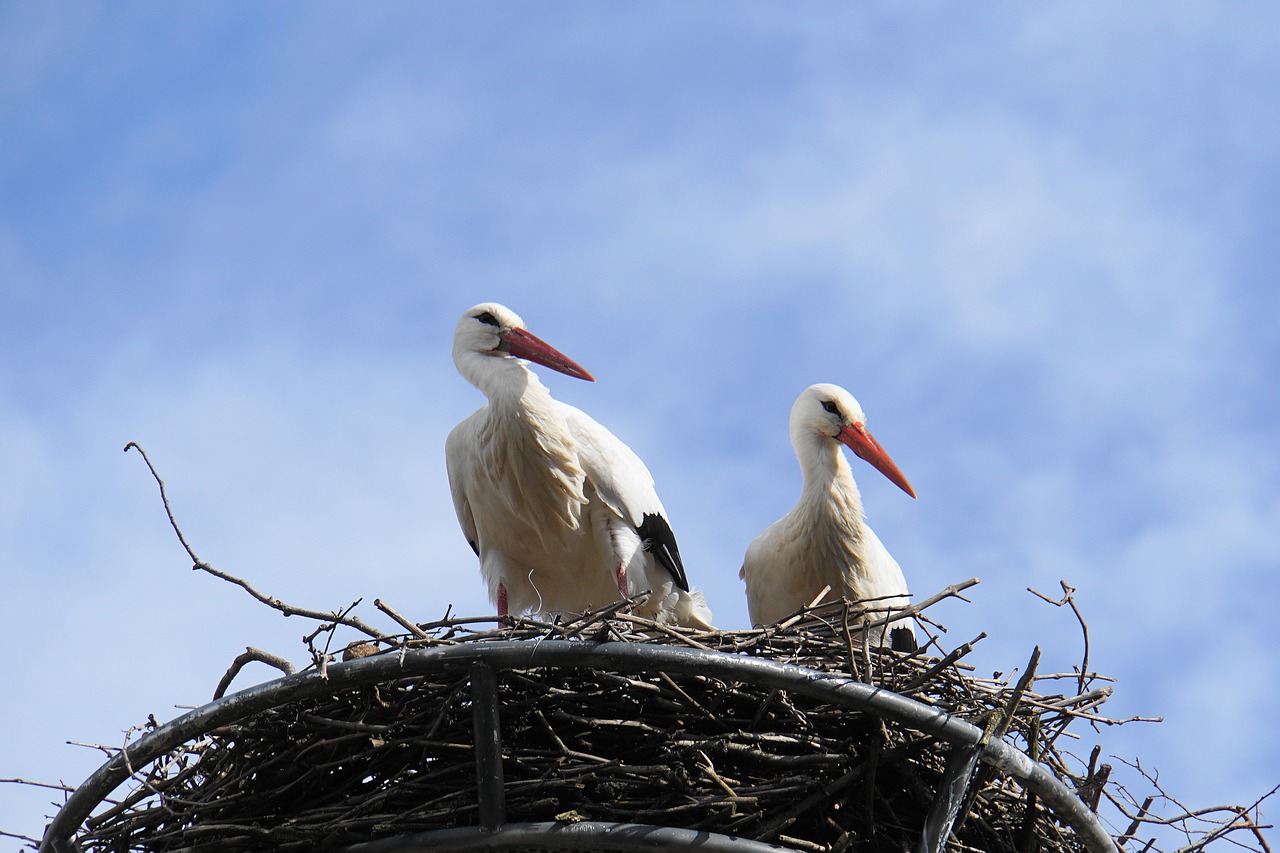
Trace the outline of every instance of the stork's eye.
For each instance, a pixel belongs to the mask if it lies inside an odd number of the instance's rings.
[[[480,322],[488,325],[497,326],[501,325],[491,312],[487,311],[477,315],[476,319]]]
[[[829,413],[836,415],[840,414],[837,404],[829,400],[822,403],[822,407]]]

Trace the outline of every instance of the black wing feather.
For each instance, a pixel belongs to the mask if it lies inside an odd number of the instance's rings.
[[[656,558],[670,573],[681,590],[689,592],[689,585],[674,534],[667,520],[659,514],[646,513],[643,517],[642,523],[636,528],[646,551],[654,554]]]

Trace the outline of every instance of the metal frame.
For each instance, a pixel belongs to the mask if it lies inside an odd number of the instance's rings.
[[[471,668],[475,695],[495,709],[492,730],[496,730],[496,691],[488,701],[483,683],[493,676],[493,669],[542,667],[596,669],[628,673],[663,671],[755,683],[870,712],[963,748],[980,744],[982,731],[966,721],[896,693],[861,682],[763,658],[658,644],[543,640],[478,642],[441,647],[403,650],[330,665],[323,674],[315,669],[251,687],[174,718],[112,757],[73,792],[47,828],[40,853],[78,853],[74,834],[100,803],[136,769],[203,733],[278,705],[387,680]],[[1065,823],[1071,826],[1093,853],[1118,853],[1115,843],[1098,818],[1052,771],[1002,740],[990,740],[977,757],[1034,792]],[[501,785],[483,796],[491,797],[482,818],[495,827],[502,824]],[[477,736],[477,757],[498,744],[481,747]]]

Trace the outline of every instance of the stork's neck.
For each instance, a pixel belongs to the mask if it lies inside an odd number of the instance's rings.
[[[463,377],[485,394],[491,404],[499,408],[527,406],[550,396],[548,391],[533,372],[521,360],[511,357],[485,354],[472,351],[454,351],[455,365]]]
[[[819,511],[827,510],[861,522],[863,515],[860,493],[839,443],[832,438],[804,428],[792,434],[792,444],[801,467],[804,481],[801,504],[812,507]]]

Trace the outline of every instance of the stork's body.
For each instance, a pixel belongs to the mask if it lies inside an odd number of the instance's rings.
[[[775,622],[811,603],[828,585],[831,589],[825,600],[834,601],[843,598],[878,608],[909,605],[907,584],[900,567],[864,520],[861,496],[840,446],[847,445],[910,495],[916,495],[895,464],[865,429],[863,412],[855,399],[838,386],[824,384],[808,387],[795,402],[790,417],[790,438],[804,476],[800,500],[790,513],[767,528],[747,549],[740,575],[746,585],[750,617],[755,626]],[[878,643],[884,634],[879,630],[875,635]],[[906,645],[906,635],[895,643]],[[905,619],[900,624],[910,630]]]
[[[590,380],[590,376],[573,362],[524,330],[521,319],[503,306],[489,303],[476,306],[461,317],[455,335],[453,356],[460,373],[488,397],[488,403],[459,424],[446,439],[446,460],[456,512],[465,536],[479,557],[481,572],[499,613],[580,611],[617,600],[619,596],[652,592],[638,612],[670,622],[710,627],[711,614],[699,592],[690,592],[676,542],[646,466],[626,445],[584,412],[556,400],[521,359],[530,359],[565,374]]]

